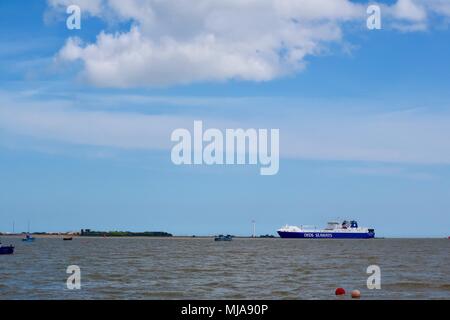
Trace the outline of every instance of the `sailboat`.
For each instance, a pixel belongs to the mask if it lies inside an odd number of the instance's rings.
[[[31,236],[31,235],[27,233],[25,237],[26,238],[22,238],[22,241],[27,242],[31,242],[35,241],[35,238]]]
[[[30,233],[30,224],[28,221],[28,231],[25,237],[25,238],[22,239],[23,242],[34,242],[35,240],[35,239]]]

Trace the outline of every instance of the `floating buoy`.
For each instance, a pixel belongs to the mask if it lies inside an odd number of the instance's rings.
[[[359,290],[353,290],[351,293],[351,297],[354,298],[360,298],[361,294]]]
[[[345,295],[346,292],[344,288],[340,288],[340,287],[335,290],[335,295]]]

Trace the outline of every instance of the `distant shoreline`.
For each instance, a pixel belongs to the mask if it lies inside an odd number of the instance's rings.
[[[61,239],[71,237],[74,239],[142,239],[208,239],[213,239],[217,236],[213,235],[200,236],[194,235],[196,236],[181,235],[168,237],[166,236],[163,237],[159,236],[104,236],[87,236],[64,234],[32,234],[34,238],[49,239]],[[422,240],[431,239],[449,239],[446,237],[380,237],[372,239],[364,239],[365,241],[376,240],[397,240],[420,239],[424,239]],[[265,237],[239,236],[233,236],[233,238],[238,239],[271,239],[294,240],[296,241],[301,240],[305,241],[318,240],[329,240],[327,241],[333,240],[335,241],[339,239],[283,239],[277,236],[271,237]],[[25,234],[0,234],[0,238],[23,238]],[[343,241],[348,241],[348,239],[343,239]]]
[[[46,234],[48,235],[39,234],[37,235],[33,234],[33,237],[37,238],[46,239],[46,238],[51,239],[61,239],[71,237],[74,239],[135,239],[214,239],[216,235],[202,236],[173,236],[169,237],[153,236],[108,236],[102,237],[104,236],[90,236],[70,235],[66,235],[62,234],[60,235]],[[260,237],[242,236],[234,236],[234,238],[239,239],[282,239],[278,237],[268,238]],[[23,238],[25,234],[0,234],[0,238]]]
[[[84,238],[91,238],[89,239],[95,238],[99,239],[108,238],[134,238],[145,239],[149,238],[166,239],[176,238],[178,239],[182,238],[183,239],[210,238],[214,238],[216,235],[196,236],[198,235],[192,236],[187,235],[169,236],[171,237],[165,236],[107,236],[109,235],[103,236],[90,236],[70,234],[30,234],[36,238],[66,238],[70,237],[83,239]],[[25,233],[19,234],[1,234],[0,232],[0,237],[23,238],[25,235]],[[235,238],[252,238],[254,237],[248,236],[232,236]],[[261,237],[255,237],[259,239],[264,239]]]

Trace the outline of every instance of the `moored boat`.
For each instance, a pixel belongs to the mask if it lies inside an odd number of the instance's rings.
[[[33,238],[30,232],[30,222],[28,222],[28,230],[26,234],[25,238],[22,239],[23,242],[34,242],[35,240],[34,236]]]
[[[23,242],[34,242],[35,240],[36,239],[29,234],[26,234],[25,238],[22,239]]]
[[[14,246],[10,245],[11,246],[4,246],[0,244],[0,255],[1,255],[13,254],[14,252],[14,248],[15,250]]]
[[[336,222],[329,222],[325,229],[318,229],[300,226],[300,227],[287,225],[277,231],[281,238],[287,238],[318,239],[370,239],[375,237],[375,229],[364,227],[359,227],[357,221],[351,220],[353,221],[343,221],[342,223]]]
[[[213,239],[216,241],[232,241],[233,237],[230,235],[225,235],[227,236],[221,235],[217,236]]]

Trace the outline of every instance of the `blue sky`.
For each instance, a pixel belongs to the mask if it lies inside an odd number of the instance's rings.
[[[167,7],[158,7],[150,0],[141,2],[143,16],[133,8],[134,0],[118,5],[111,1],[75,1],[82,9],[82,30],[67,30],[64,0],[27,2],[19,1],[0,1],[0,163],[0,231],[11,231],[13,220],[18,230],[25,230],[30,220],[33,231],[61,231],[82,229],[162,230],[181,235],[227,233],[246,235],[252,232],[251,220],[256,219],[258,234],[273,233],[284,224],[310,224],[319,226],[336,217],[357,219],[363,225],[374,227],[380,236],[447,236],[450,228],[450,77],[449,7],[442,1],[391,1],[382,3],[383,29],[371,31],[365,28],[365,15],[360,14],[367,2],[338,1],[342,9],[316,10],[312,1],[303,1],[304,7],[289,7],[289,18],[301,21],[292,24],[281,7],[276,15],[262,6],[240,8],[231,0],[228,7],[192,8],[192,15],[174,1],[167,1]],[[280,128],[280,172],[274,176],[260,176],[257,166],[174,166],[170,158],[170,132],[180,126],[191,128],[195,119],[204,121],[206,127]]]

